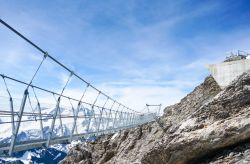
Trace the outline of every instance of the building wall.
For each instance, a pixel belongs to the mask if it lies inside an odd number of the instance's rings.
[[[233,61],[229,62],[226,62],[218,64],[214,64],[208,65],[208,68],[211,74],[214,78],[218,84],[222,89],[224,88],[232,82],[236,77],[240,75],[244,72],[250,69],[250,59],[244,59],[242,60]]]

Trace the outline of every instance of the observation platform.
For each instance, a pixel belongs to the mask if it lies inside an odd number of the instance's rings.
[[[236,55],[228,58],[222,63],[216,64],[211,64],[207,66],[211,74],[220,87],[222,89],[223,89],[227,86],[235,79],[244,72],[250,70],[250,59],[246,56],[240,55]]]

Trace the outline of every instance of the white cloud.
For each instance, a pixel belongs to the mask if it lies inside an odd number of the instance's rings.
[[[186,93],[181,90],[181,89],[177,87],[157,86],[136,86],[120,87],[104,84],[98,86],[106,91],[108,95],[109,95],[120,103],[121,103],[133,109],[141,112],[145,112],[145,104],[162,104],[163,108],[167,106],[178,102]],[[57,96],[54,98],[52,94],[40,94],[39,99],[42,105],[51,107],[55,106],[56,102]],[[80,98],[83,92],[78,88],[73,88],[75,89],[70,88],[65,90],[64,95],[78,99]],[[97,95],[96,91],[89,90],[86,94],[83,100],[89,103],[93,103]],[[67,98],[61,98],[61,106],[69,107],[71,106]],[[100,106],[104,105],[106,97],[100,96],[96,104]],[[109,101],[106,105],[106,107],[111,107],[113,101]],[[73,100],[71,101],[76,108],[78,102]],[[35,98],[31,95],[32,100],[35,102]],[[114,109],[118,107],[117,104]]]
[[[249,50],[249,30],[240,29],[226,33],[221,32],[215,35],[205,34],[191,37],[186,40],[181,39],[179,43],[174,43],[169,35],[175,27],[181,26],[182,21],[190,21],[194,18],[200,17],[216,10],[220,7],[220,3],[207,3],[189,13],[179,11],[183,2],[172,2],[165,7],[169,14],[164,17],[160,14],[155,16],[163,18],[153,23],[144,24],[132,13],[136,4],[131,1],[126,10],[125,15],[120,13],[120,9],[106,3],[104,3],[105,10],[103,10],[105,16],[114,16],[116,21],[123,27],[128,28],[131,33],[126,36],[118,30],[103,36],[102,32],[97,33],[85,28],[92,28],[92,22],[96,15],[96,12],[100,12],[99,6],[95,5],[83,12],[83,14],[73,18],[71,14],[67,15],[75,10],[76,5],[70,6],[64,9],[60,9],[60,13],[74,19],[69,22],[64,20],[60,20],[56,23],[41,13],[45,12],[39,9],[23,11],[17,18],[15,13],[10,13],[5,9],[1,12],[16,28],[25,34],[30,38],[40,42],[44,47],[56,52],[68,53],[68,56],[54,53],[60,60],[71,64],[73,68],[78,67],[80,74],[84,71],[84,67],[90,67],[90,72],[86,71],[87,76],[93,76],[93,82],[98,81],[97,86],[102,90],[106,91],[111,97],[115,97],[124,104],[139,110],[143,109],[146,103],[153,104],[163,103],[163,107],[174,103],[187,94],[187,89],[194,88],[198,83],[202,81],[201,75],[207,75],[205,65],[223,60],[225,52],[236,49]],[[1,50],[0,56],[2,59],[0,67],[1,71],[15,72],[16,77],[24,76],[31,77],[33,70],[26,67],[24,71],[23,65],[28,66],[32,65],[33,61],[38,61],[29,48],[24,48],[23,44],[12,49],[4,49],[4,44],[0,44]],[[44,72],[56,76],[60,80],[59,85],[64,86],[68,77],[68,73],[62,73],[53,67],[55,66],[51,63],[43,67]],[[65,89],[65,95],[71,96],[75,98],[80,98],[83,90],[81,87],[71,87]],[[92,103],[97,95],[96,91],[88,91],[86,101]],[[79,41],[79,47],[75,48],[76,44],[74,40],[78,34],[85,35],[89,32],[91,33],[85,38]],[[99,79],[100,72],[93,72],[96,70],[109,70],[105,73],[112,79]],[[89,42],[93,42],[92,51],[80,48]],[[51,97],[45,96],[40,99],[47,102],[53,102]],[[33,57],[29,62],[25,61],[26,56]],[[104,97],[97,102],[99,106],[103,103]],[[189,60],[191,55],[196,55],[195,59]],[[81,50],[71,52],[70,49],[74,50],[78,48]],[[58,47],[54,46],[60,46],[61,50],[55,51]],[[194,54],[188,54],[190,49]],[[39,85],[46,82],[44,79]],[[71,22],[77,23],[73,26]],[[53,80],[48,78],[47,82]],[[10,34],[7,38],[14,35]],[[21,42],[16,41],[17,45]],[[66,9],[69,12],[64,13]],[[128,51],[123,52],[124,49]]]
[[[176,87],[158,86],[142,86],[144,85],[139,86],[135,86],[133,85],[121,87],[119,86],[115,86],[103,84],[99,87],[107,91],[109,95],[112,95],[116,99],[121,102],[138,111],[144,112],[146,112],[141,110],[144,109],[146,104],[162,104],[164,108],[165,106],[173,104],[179,101],[185,94],[181,89]]]

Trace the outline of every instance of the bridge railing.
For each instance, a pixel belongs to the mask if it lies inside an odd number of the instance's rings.
[[[5,96],[0,98],[4,101],[0,101],[0,153],[6,151],[6,146],[8,149],[8,154],[10,155],[17,150],[17,145],[19,148],[21,144],[42,142],[47,147],[57,139],[66,139],[70,141],[76,137],[80,137],[84,135],[93,134],[98,135],[104,133],[110,133],[121,129],[133,127],[153,120],[154,113],[140,113],[118,102],[100,90],[95,87],[63,64],[50,55],[47,51],[45,51],[24,36],[1,19],[0,18],[0,23],[9,29],[27,42],[40,52],[42,53],[42,58],[37,66],[33,75],[28,82],[22,81],[12,77],[0,73],[0,75],[2,86],[5,91],[1,90],[0,91]],[[47,60],[51,61],[69,74],[66,78],[61,88],[58,92],[43,88],[34,84],[34,80],[39,74],[39,72]],[[85,86],[80,95],[79,98],[74,98],[65,94],[69,85],[76,79]],[[10,82],[16,89],[18,85],[22,85],[22,94],[14,92],[10,89]],[[91,93],[93,98],[90,102],[86,97]],[[93,92],[89,92],[89,90],[95,91]]]
[[[81,137],[88,134],[91,135],[99,135],[107,133],[112,133],[122,129],[134,127],[153,120],[155,114],[142,114],[126,111],[122,108],[120,104],[114,103],[109,108],[105,107],[106,101],[104,105],[100,106],[86,102],[77,100],[73,98],[51,91],[39,87],[31,84],[30,86],[30,90],[27,94],[27,99],[25,107],[22,114],[22,119],[18,121],[19,114],[18,110],[20,106],[21,99],[13,98],[8,86],[9,81],[20,83],[24,85],[29,85],[29,84],[8,76],[0,74],[3,83],[9,96],[0,97],[0,120],[0,154],[1,152],[1,146],[4,148],[11,146],[12,136],[15,132],[16,125],[19,123],[19,130],[17,134],[14,146],[11,153],[15,152],[15,146],[24,143],[31,142],[35,143],[42,140],[46,140],[46,146],[49,146],[51,142],[59,137],[63,138],[67,138],[68,141]],[[53,104],[44,103],[38,99],[41,98],[36,94],[39,90],[39,93],[44,92],[51,95]],[[61,96],[60,105],[57,104],[57,96]],[[69,102],[70,106],[64,106],[65,102]],[[58,108],[57,114],[55,116],[55,110]],[[51,130],[53,121],[55,121],[52,129]],[[9,154],[10,150],[8,150]]]

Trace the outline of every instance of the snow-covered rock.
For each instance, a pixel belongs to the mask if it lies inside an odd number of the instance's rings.
[[[19,153],[14,153],[13,157],[7,158],[1,158],[0,156],[0,163],[6,164],[15,163],[22,163],[26,164],[35,163],[45,163],[56,164],[63,159],[66,155],[68,149],[67,147],[69,146],[65,145],[57,145],[59,146],[54,146],[50,148],[46,149],[33,149],[25,151],[17,152]]]

